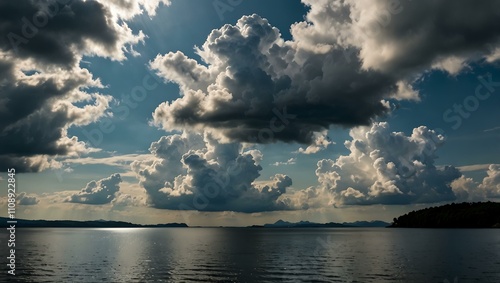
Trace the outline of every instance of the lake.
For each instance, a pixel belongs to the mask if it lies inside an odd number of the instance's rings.
[[[18,228],[16,232],[16,277],[7,275],[6,259],[7,251],[7,234],[5,228],[0,232],[2,273],[0,280],[11,282],[375,282],[500,282],[500,229],[398,229],[376,228],[329,228],[299,229],[257,228],[55,228]]]

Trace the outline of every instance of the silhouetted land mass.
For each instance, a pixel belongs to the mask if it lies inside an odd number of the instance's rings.
[[[454,203],[436,207],[431,207],[416,211],[411,212],[394,219],[390,227],[419,228],[500,228],[500,203],[492,202],[487,202],[465,203]]]
[[[184,223],[169,223],[165,224],[145,225],[135,224],[127,222],[117,221],[96,220],[90,221],[82,221],[60,220],[35,220],[15,219],[11,219],[3,217],[0,217],[0,227],[10,227],[7,221],[12,220],[17,220],[16,228],[31,227],[29,228],[40,227],[46,227],[55,228],[59,227],[72,228],[135,228],[133,227],[141,228],[182,227],[188,227],[188,225]]]
[[[317,223],[306,221],[302,221],[294,223],[281,220],[279,220],[276,222],[271,224],[257,225],[249,226],[255,228],[322,228],[335,227],[339,228],[346,227],[344,228],[353,227],[386,227],[391,224],[386,222],[380,221],[361,221],[351,222],[337,223],[333,222],[325,223]]]

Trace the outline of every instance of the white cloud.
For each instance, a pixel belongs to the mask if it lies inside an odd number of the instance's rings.
[[[136,16],[142,14],[144,10],[150,17],[155,16],[157,7],[161,4],[167,6],[172,3],[168,0],[98,0],[101,4],[107,7],[113,15],[114,17],[127,20],[131,19]]]
[[[342,155],[335,160],[327,159],[319,160],[316,173],[320,185],[289,196],[290,202],[299,207],[351,204],[393,204],[428,203],[453,200],[456,198],[450,186],[453,181],[462,175],[456,168],[449,166],[439,169],[434,164],[437,157],[435,153],[444,141],[444,137],[423,126],[414,129],[410,137],[400,132],[391,132],[387,123],[375,123],[370,127],[360,127],[352,129],[350,133],[352,139],[345,142],[346,148],[350,151],[349,155]]]
[[[121,168],[126,170],[130,170],[130,164],[135,161],[150,160],[153,156],[150,154],[126,154],[122,155],[118,155],[106,157],[90,157],[68,158],[60,160],[61,163],[67,164],[71,166],[72,164],[79,165],[104,165],[116,167]]]
[[[305,148],[300,147],[297,153],[308,154],[313,154],[323,150],[327,148],[330,144],[335,144],[331,141],[330,141],[328,136],[326,136],[326,133],[314,133],[314,136],[313,143]]]
[[[490,164],[476,164],[472,165],[468,165],[456,167],[462,172],[468,172],[477,171],[486,170],[489,168]]]
[[[279,201],[280,197],[292,183],[288,176],[277,174],[271,182],[259,183],[254,182],[260,175],[262,167],[254,160],[254,156],[263,156],[255,150],[244,151],[243,146],[237,143],[221,143],[208,134],[204,136],[186,133],[162,137],[159,141],[151,143],[150,151],[155,156],[151,160],[132,162],[132,169],[137,173],[141,185],[146,191],[148,195],[148,203],[157,208],[177,210],[222,211],[253,212],[289,209]]]
[[[116,197],[111,201],[112,207],[114,209],[120,210],[121,209],[126,209],[131,206],[144,206],[146,205],[146,201],[144,197],[140,196],[136,196],[128,194],[121,193],[117,193]]]
[[[101,179],[101,180],[89,182],[80,192],[73,194],[65,199],[66,202],[80,203],[85,204],[91,204],[100,205],[109,203],[114,200],[120,188],[121,178],[120,174],[114,174],[109,177]]]
[[[475,182],[472,178],[468,178],[464,176],[462,176],[451,184],[453,190],[459,199],[465,201],[474,201],[492,199],[496,199],[500,198],[500,165],[496,164],[491,164],[486,168],[486,172],[487,176],[483,178],[481,183]],[[475,171],[480,170],[475,168],[474,167]]]
[[[500,130],[500,127],[496,127],[492,128],[486,129],[482,132],[488,132]]]
[[[269,165],[275,166],[290,165],[296,164],[296,158],[291,158],[286,161],[282,162],[276,162]]]
[[[491,164],[488,169],[487,174],[487,175],[479,186],[479,189],[486,191],[486,193],[487,197],[494,198],[500,198],[500,164]]]

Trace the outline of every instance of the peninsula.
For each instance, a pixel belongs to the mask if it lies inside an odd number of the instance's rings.
[[[411,212],[394,219],[390,227],[413,228],[500,228],[500,203],[492,202],[483,202],[469,203],[466,202],[462,203],[454,203],[436,207],[431,207],[416,211]]]

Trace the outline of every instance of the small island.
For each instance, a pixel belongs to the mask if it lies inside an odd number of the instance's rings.
[[[188,227],[188,225],[184,223],[177,223],[155,224],[147,225],[135,224],[127,222],[119,221],[96,220],[88,221],[58,220],[37,220],[15,219],[11,219],[4,217],[0,217],[0,228],[9,227],[8,221],[14,220],[17,221],[16,227],[21,228],[152,228],[175,227]]]
[[[395,228],[500,228],[500,203],[492,202],[484,202],[470,203],[464,202],[462,203],[454,203],[436,207],[431,207],[416,211],[411,212],[394,219],[392,224],[388,227]]]

